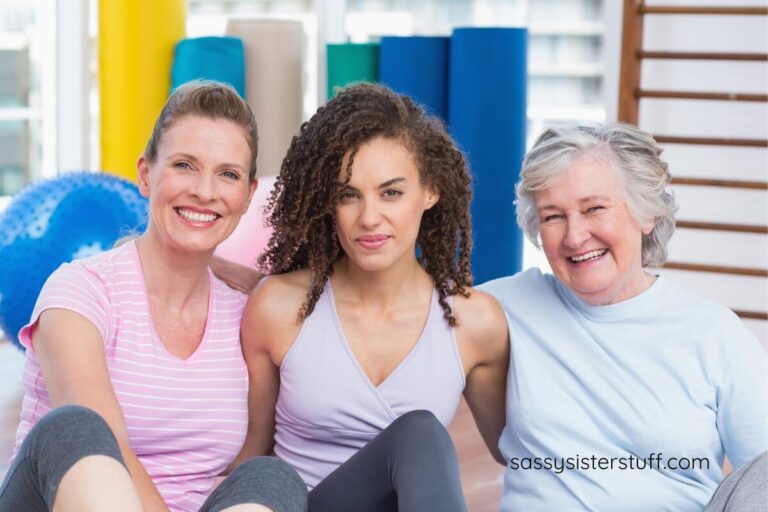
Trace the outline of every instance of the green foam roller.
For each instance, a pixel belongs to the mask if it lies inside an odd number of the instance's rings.
[[[379,56],[380,52],[378,43],[344,43],[340,44],[327,44],[327,83],[328,99],[332,98],[340,88],[355,82],[377,82],[379,78]]]

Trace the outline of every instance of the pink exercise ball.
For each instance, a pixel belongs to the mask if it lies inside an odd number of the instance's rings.
[[[247,212],[244,214],[234,232],[223,242],[217,247],[215,255],[243,265],[255,267],[258,257],[265,250],[273,229],[264,226],[264,209],[275,182],[276,176],[264,176],[258,178],[258,186]]]

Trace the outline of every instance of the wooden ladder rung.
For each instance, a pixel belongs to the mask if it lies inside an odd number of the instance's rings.
[[[654,139],[659,143],[678,144],[705,145],[728,146],[755,147],[764,147],[768,148],[768,139],[745,139],[723,138],[699,137],[671,136],[661,135],[654,135]]]
[[[751,311],[737,310],[734,309],[733,312],[738,316],[743,319],[747,319],[764,320],[764,321],[768,320],[768,313]]]
[[[708,52],[691,52],[669,51],[656,51],[638,50],[636,53],[636,58],[641,59],[667,59],[690,60],[719,60],[742,61],[768,61],[768,53],[730,53]]]
[[[768,226],[737,224],[693,221],[676,221],[676,227],[680,228],[733,232],[759,234],[768,234]]]
[[[635,92],[636,98],[652,98],[675,99],[711,100],[728,101],[766,102],[768,102],[768,94],[736,93],[716,93],[683,91],[655,90],[646,90],[640,89]]]
[[[768,182],[747,181],[739,180],[716,179],[675,177],[670,181],[674,185],[683,185],[704,186],[728,188],[742,189],[761,190],[768,191]]]
[[[664,264],[664,268],[689,271],[715,273],[756,277],[768,277],[768,269],[752,268],[726,266],[703,264],[685,263],[679,262],[668,262]]]
[[[722,15],[768,15],[768,8],[760,7],[736,7],[694,6],[656,6],[640,5],[637,10],[641,14],[667,14]]]

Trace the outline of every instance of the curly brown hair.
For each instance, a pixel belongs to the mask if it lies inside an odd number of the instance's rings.
[[[258,260],[262,269],[275,275],[306,268],[311,272],[311,283],[306,300],[298,313],[301,320],[311,313],[333,269],[333,264],[344,254],[337,237],[335,211],[342,190],[349,182],[356,153],[361,146],[376,138],[398,139],[411,152],[417,164],[421,183],[439,192],[439,201],[423,214],[416,243],[420,253],[417,259],[434,281],[445,318],[452,327],[457,323],[446,297],[457,294],[468,296],[472,280],[470,267],[471,237],[471,220],[469,210],[471,198],[471,180],[464,155],[446,132],[440,120],[427,114],[407,96],[397,94],[384,86],[372,84],[358,84],[343,89],[308,121],[301,126],[300,133],[293,139],[266,207],[268,224],[274,228],[266,250]],[[338,183],[343,158],[349,152],[344,183]]]

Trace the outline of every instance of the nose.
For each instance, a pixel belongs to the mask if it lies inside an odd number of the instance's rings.
[[[215,185],[213,173],[201,172],[196,174],[190,193],[204,203],[210,201],[214,198],[215,192]]]
[[[365,200],[361,201],[359,217],[359,224],[364,228],[369,229],[378,225],[381,219],[381,212],[378,203],[374,200]]]
[[[577,214],[577,215],[568,216],[565,236],[563,242],[566,247],[573,249],[577,249],[583,245],[591,236],[591,235],[587,221]]]

